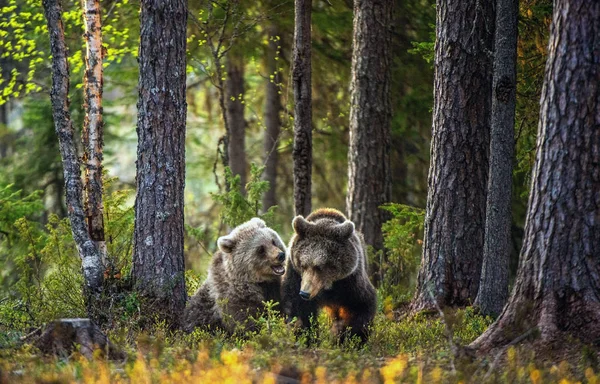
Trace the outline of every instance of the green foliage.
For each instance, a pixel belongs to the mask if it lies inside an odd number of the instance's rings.
[[[413,49],[408,50],[408,52],[422,56],[425,61],[433,66],[433,62],[435,57],[435,25],[430,25],[432,31],[430,34],[430,40],[421,42],[412,42]]]
[[[35,75],[48,59],[48,56],[40,43],[47,43],[47,30],[40,1],[26,0],[21,1],[9,0],[6,5],[0,8],[0,61],[2,65],[0,72],[0,105],[4,104],[8,99],[39,91],[43,88],[33,81]]]
[[[12,215],[0,215],[6,221],[18,217],[14,224],[17,240],[10,247],[10,258],[3,259],[3,267],[7,268],[9,263],[13,263],[11,269],[12,280],[6,283],[6,287],[0,298],[0,342],[13,339],[11,335],[60,317],[80,317],[85,315],[86,311],[82,292],[83,278],[81,271],[81,261],[72,234],[68,219],[51,214],[46,225],[41,227],[37,222],[25,218],[30,214],[42,208],[37,193],[18,200],[18,194],[8,188],[0,189],[0,196],[12,198],[6,200],[7,204],[0,205],[0,213],[6,207]],[[117,190],[112,193],[105,193],[105,231],[107,242],[106,290],[108,294],[116,292],[109,287],[116,285],[123,286],[131,267],[131,258],[133,223],[133,209],[128,203],[132,192]],[[121,293],[111,298],[115,303],[114,311],[119,313],[123,320],[137,312],[136,298]],[[108,190],[116,180],[107,178],[104,184]],[[7,246],[0,242],[0,252]]]
[[[493,320],[476,315],[472,308],[446,311],[443,319],[421,315],[399,318],[391,314],[387,315],[378,314],[372,327],[370,340],[363,346],[332,343],[333,338],[327,334],[329,323],[325,316],[318,316],[316,327],[319,336],[311,347],[297,340],[294,328],[287,324],[271,303],[267,303],[265,312],[256,322],[258,330],[242,337],[229,337],[220,332],[195,331],[191,333],[171,333],[163,326],[158,325],[152,334],[136,333],[127,335],[127,328],[112,331],[108,336],[127,353],[127,360],[114,362],[97,357],[89,361],[76,352],[67,359],[51,358],[40,359],[28,344],[20,348],[0,349],[0,358],[3,362],[3,382],[51,381],[56,382],[162,382],[183,383],[206,382],[273,382],[282,376],[304,382],[386,383],[390,382],[417,383],[488,383],[597,382],[599,378],[593,362],[584,361],[585,355],[594,360],[595,351],[584,345],[578,352],[579,345],[573,342],[570,361],[548,360],[546,356],[534,356],[528,347],[510,347],[505,354],[469,358],[453,355],[453,350],[474,340]]]
[[[413,48],[408,50],[409,53],[421,56],[425,61],[433,66],[435,55],[436,27],[434,22],[427,23],[428,35],[428,39],[421,41],[411,41]],[[431,9],[432,13],[435,12],[436,4],[431,4]],[[425,19],[427,18],[425,14],[422,14],[420,19]]]
[[[104,207],[105,238],[107,239],[107,261],[109,265],[106,266],[109,271],[109,278],[114,278],[114,276],[121,276],[120,279],[128,276],[131,270],[131,259],[133,243],[134,219],[134,208],[131,202],[134,196],[134,191],[130,189],[116,190],[109,192],[114,184],[118,181],[117,178],[108,178],[104,177],[104,193],[103,195]]]
[[[265,167],[260,167],[252,163],[251,167],[249,180],[245,187],[246,192],[246,196],[241,192],[240,179],[239,175],[233,175],[229,167],[225,167],[225,183],[229,186],[229,190],[221,193],[212,193],[211,195],[216,202],[222,204],[223,208],[221,215],[224,223],[230,227],[235,227],[249,220],[254,217],[261,217],[268,225],[272,225],[274,215],[276,207],[271,207],[265,212],[261,214],[262,204],[262,196],[269,188],[269,181],[260,180]]]
[[[13,225],[18,218],[27,217],[41,213],[44,208],[43,204],[40,198],[42,191],[36,191],[24,197],[21,190],[16,190],[13,185],[0,185],[0,235],[3,235],[7,237],[11,234]]]
[[[384,299],[390,296],[395,304],[409,298],[416,279],[421,257],[422,239],[425,211],[422,209],[401,204],[390,203],[380,207],[391,213],[392,218],[382,225],[382,230],[384,238],[385,258],[380,251],[375,256],[376,265],[382,276],[381,287],[381,294]]]
[[[197,273],[190,269],[187,269],[185,272],[186,290],[188,295],[191,296],[196,292],[203,282],[204,279],[202,275]]]
[[[0,182],[0,264],[1,268],[0,277],[0,287],[5,289],[15,282],[13,271],[15,267],[15,260],[14,255],[21,253],[26,252],[27,246],[26,242],[20,237],[18,229],[15,225],[16,221],[23,217],[28,217],[34,219],[39,218],[43,211],[44,206],[40,198],[42,191],[36,191],[28,195],[17,189],[12,185],[4,185]]]
[[[83,281],[80,271],[80,262],[67,219],[60,220],[56,215],[51,215],[44,231],[25,218],[18,219],[15,225],[18,230],[20,237],[27,247],[24,252],[14,254],[15,270],[18,274],[18,278],[2,303],[2,307],[10,307],[16,312],[21,312],[20,318],[24,320],[22,324],[12,324],[6,329],[0,330],[2,332],[19,330],[26,326],[35,326],[47,321],[60,317],[81,317],[85,312],[81,288]],[[0,319],[0,323],[4,324],[7,319]],[[5,309],[0,312],[5,313]]]
[[[448,329],[455,345],[466,345],[476,339],[494,321],[489,317],[484,317],[476,314],[472,308],[446,311],[444,318],[432,317],[422,314],[414,316],[407,316],[398,321],[393,312],[377,315],[370,339],[370,343],[373,353],[377,355],[387,355],[399,353],[431,352],[436,351],[446,351],[450,348],[448,336]]]

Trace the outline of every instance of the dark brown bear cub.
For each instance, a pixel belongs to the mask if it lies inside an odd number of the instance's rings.
[[[339,211],[332,209],[320,209],[310,214],[305,220],[302,216],[297,216],[292,223],[295,232],[288,247],[289,255],[282,286],[284,310],[289,317],[296,317],[302,328],[310,327],[309,318],[315,318],[319,309],[324,308],[333,320],[333,331],[339,335],[342,341],[349,335],[357,335],[364,343],[368,336],[368,328],[374,317],[376,310],[376,292],[367,275],[365,249],[362,236],[355,231],[354,224]]]
[[[222,329],[231,334],[240,327],[247,331],[255,330],[255,325],[252,319],[259,315],[264,308],[263,302],[269,301],[280,302],[281,277],[284,273],[285,246],[276,232],[266,226],[265,222],[257,217],[235,228],[229,235],[218,238],[219,251],[215,253],[206,280],[190,300],[184,312],[183,329],[191,332],[196,326],[210,330]]]

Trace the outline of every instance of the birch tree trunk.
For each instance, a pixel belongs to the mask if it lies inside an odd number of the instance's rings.
[[[102,46],[101,15],[99,0],[84,0],[84,17],[86,49],[84,85],[84,102],[85,116],[82,137],[84,152],[84,160],[86,177],[84,185],[87,222],[90,236],[95,243],[101,255],[103,263],[107,267],[103,215],[103,183],[102,179],[103,141],[102,95],[103,89]]]
[[[496,0],[496,19],[495,42],[490,149],[490,161],[486,215],[483,263],[479,288],[475,304],[484,315],[499,315],[508,297],[509,262],[511,247],[511,209],[512,167],[514,152],[514,134],[516,91],[516,62],[518,22],[518,0]]]
[[[434,310],[436,303],[441,306],[463,306],[472,304],[478,291],[482,261],[485,222],[492,84],[492,50],[494,18],[493,2],[467,2],[460,0],[438,1],[436,12],[436,37],[434,83],[434,104],[430,166],[428,180],[428,192],[424,232],[424,245],[416,292],[412,305],[413,311]]]
[[[73,237],[82,261],[82,267],[84,278],[84,294],[88,314],[91,318],[97,319],[97,309],[94,304],[100,299],[103,285],[103,274],[104,270],[100,253],[91,238],[86,227],[85,215],[82,202],[82,189],[81,171],[74,139],[74,131],[69,109],[69,72],[64,35],[63,23],[61,18],[62,10],[58,0],[42,0],[50,38],[50,46],[52,58],[52,77],[51,100],[55,130],[58,138],[64,173],[67,211],[71,226]]]
[[[600,85],[600,2],[581,0],[557,0],[554,4],[553,22],[550,35],[549,50],[541,99],[540,121],[538,131],[536,160],[534,165],[523,247],[521,252],[517,279],[509,301],[497,321],[471,345],[484,351],[507,344],[534,329],[538,330],[543,342],[555,341],[561,334],[567,334],[597,345],[600,339]]]
[[[265,163],[264,179],[270,183],[270,189],[263,195],[263,210],[266,211],[271,207],[277,205],[277,197],[276,193],[277,183],[277,172],[279,155],[278,150],[279,139],[281,131],[281,122],[280,115],[282,108],[281,101],[280,88],[281,76],[278,69],[277,60],[281,47],[281,40],[275,28],[272,28],[270,32],[270,38],[267,56],[267,65],[269,76],[266,82],[265,113],[265,122],[266,130],[264,134],[263,145],[263,149],[265,156],[264,165]]]
[[[350,128],[350,143],[348,153],[348,189],[346,208],[350,218],[364,236],[365,242],[377,250],[383,250],[383,238],[380,226],[387,220],[387,214],[379,207],[383,204],[391,201],[391,175],[390,164],[392,108],[390,98],[391,28],[393,0],[354,0],[354,28],[351,89]],[[375,281],[380,278],[376,274]]]
[[[311,18],[312,0],[295,0],[295,19],[294,42],[292,70],[294,100],[295,104],[294,111],[294,141],[293,150],[294,198],[295,214],[306,216],[311,212],[311,186],[312,164],[312,105],[311,82]]]
[[[186,119],[186,36],[187,0],[142,0],[141,5],[139,63],[140,70],[137,131],[138,137],[134,245],[132,276],[135,290],[141,299],[140,306],[148,321],[164,320],[172,327],[177,327],[186,302],[183,246],[184,226],[185,139]]]
[[[240,175],[240,185],[242,194],[245,194],[245,188],[247,180],[247,165],[245,149],[245,137],[246,123],[244,115],[245,108],[244,105],[244,68],[243,63],[230,53],[227,59],[227,75],[225,83],[225,97],[227,120],[229,125],[228,150],[229,165],[233,175]]]

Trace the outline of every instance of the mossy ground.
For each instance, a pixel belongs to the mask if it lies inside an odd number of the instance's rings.
[[[121,327],[108,333],[111,339],[126,351],[127,357],[124,361],[107,361],[99,355],[91,362],[77,353],[60,357],[41,356],[31,345],[26,345],[0,350],[0,381],[4,383],[120,383],[228,383],[263,382],[272,383],[290,379],[305,383],[315,382],[320,383],[483,383],[573,383],[578,382],[599,383],[598,350],[568,339],[536,355],[530,344],[513,347],[484,356],[471,356],[451,352],[475,339],[490,324],[491,319],[476,315],[472,309],[446,312],[444,318],[420,316],[399,318],[394,312],[380,313],[375,320],[369,342],[362,346],[351,341],[340,346],[328,331],[327,317],[321,315],[313,335],[296,335],[293,329],[273,312],[260,319],[263,327],[258,332],[240,337],[231,337],[199,331],[192,334],[168,333],[159,328],[150,333],[136,333]],[[308,337],[316,341],[310,346],[305,345]]]

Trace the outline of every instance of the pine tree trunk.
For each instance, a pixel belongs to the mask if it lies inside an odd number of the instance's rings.
[[[269,78],[266,82],[265,113],[265,122],[266,130],[264,134],[263,147],[265,158],[264,163],[265,167],[264,176],[264,180],[269,181],[270,189],[264,194],[262,204],[265,211],[271,207],[277,205],[276,186],[277,188],[278,148],[281,130],[281,126],[280,113],[282,109],[280,91],[281,76],[278,70],[277,62],[278,54],[281,49],[281,40],[275,28],[272,28],[269,34],[270,38],[267,56],[267,65]]]
[[[294,198],[295,214],[306,216],[311,212],[311,185],[312,163],[312,106],[311,83],[311,18],[312,0],[295,0],[295,22],[292,79],[295,106],[294,111],[294,141],[293,150]]]
[[[246,122],[244,116],[244,68],[242,63],[234,59],[231,53],[227,61],[226,94],[225,99],[226,107],[227,121],[229,125],[228,150],[229,160],[229,165],[233,175],[240,175],[240,180],[241,192],[245,194],[245,187],[247,179],[247,168],[245,148],[245,134]]]
[[[44,0],[43,5],[50,38],[50,46],[52,58],[52,77],[51,100],[55,130],[58,137],[63,166],[67,209],[74,240],[81,258],[84,281],[84,294],[88,315],[96,321],[99,309],[94,305],[101,297],[103,285],[103,274],[104,270],[100,253],[91,238],[87,230],[82,201],[82,185],[80,164],[76,151],[73,124],[70,116],[68,95],[69,87],[69,72],[64,35],[63,23],[61,17],[62,10],[58,0]]]
[[[537,329],[545,342],[552,341],[563,332],[592,343],[600,343],[600,172],[600,49],[600,2],[581,0],[556,0],[542,95],[536,159],[533,171],[524,240],[517,279],[509,301],[499,319],[471,345],[484,350],[504,345],[532,329]]]
[[[390,164],[392,108],[390,98],[391,28],[393,0],[354,0],[354,27],[351,90],[350,129],[350,143],[348,153],[348,191],[346,205],[349,217],[364,236],[365,242],[376,250],[383,250],[383,241],[381,226],[387,219],[386,213],[378,207],[391,200],[391,175]]]
[[[186,295],[185,289],[183,244],[184,226],[185,135],[186,123],[186,36],[187,0],[143,0],[141,4],[141,27],[139,57],[140,74],[139,79],[138,120],[137,126],[138,140],[137,164],[133,268],[132,273],[134,287],[141,299],[142,312],[148,316],[148,320],[163,319],[171,326],[177,326],[185,305]]]
[[[518,0],[497,0],[495,42],[490,149],[490,164],[488,185],[483,262],[479,289],[475,303],[482,314],[495,316],[499,315],[508,297],[509,262],[511,250],[511,209],[512,165],[514,153],[514,131],[516,92],[516,64],[518,8]]]
[[[424,246],[416,293],[412,305],[414,311],[435,309],[435,304],[442,306],[464,306],[472,303],[477,294],[481,271],[484,237],[491,106],[492,74],[492,50],[494,17],[493,2],[467,2],[459,0],[450,0],[437,3],[433,124],[426,215],[424,229]]]
[[[103,89],[102,47],[101,14],[99,0],[84,0],[84,20],[85,30],[84,37],[86,41],[86,69],[84,79],[84,102],[85,116],[82,136],[86,179],[84,185],[87,222],[90,236],[95,243],[103,259],[103,264],[107,267],[106,256],[106,248],[103,218],[103,183],[102,179],[103,139],[102,97]]]

